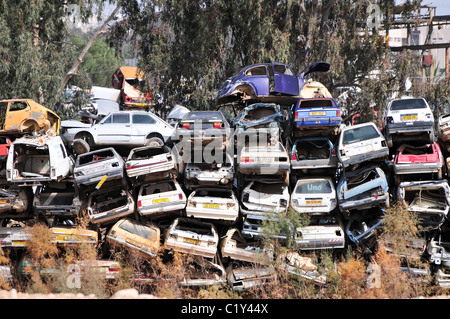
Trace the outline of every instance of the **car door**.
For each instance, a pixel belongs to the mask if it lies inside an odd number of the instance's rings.
[[[269,78],[273,73],[273,78],[274,84],[273,93],[275,93],[298,96],[299,94],[299,89],[298,78],[291,69],[287,66],[283,64],[272,64],[269,68]]]
[[[160,128],[156,126],[158,126],[157,120],[147,113],[141,112],[132,114],[132,121],[131,132],[130,143],[134,145],[145,145],[146,138],[150,133],[155,132],[160,132]]]
[[[130,114],[126,112],[116,112],[118,113],[113,113],[107,117],[97,125],[98,144],[102,145],[102,144],[106,145],[123,144],[129,143],[131,138],[131,121]]]

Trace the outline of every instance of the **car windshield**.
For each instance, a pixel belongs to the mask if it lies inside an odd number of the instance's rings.
[[[380,135],[377,131],[374,126],[370,125],[367,125],[363,126],[350,129],[344,131],[343,140],[343,145],[348,144],[380,137]]]
[[[335,107],[331,99],[314,99],[312,100],[304,100],[300,101],[299,108],[310,108],[329,107]]]
[[[269,194],[277,194],[282,195],[283,193],[283,184],[281,183],[268,184],[264,183],[254,182],[250,188],[250,189],[255,191],[257,192]]]
[[[156,232],[152,229],[143,225],[140,225],[132,222],[128,220],[126,220],[120,224],[119,227],[120,228],[124,230],[133,234],[135,234],[144,238],[152,240],[156,240]]]
[[[402,100],[396,100],[392,102],[390,109],[393,110],[402,110],[419,109],[423,109],[428,107],[423,99],[404,99]]]
[[[299,182],[296,188],[295,193],[300,194],[317,194],[332,193],[332,189],[329,181],[325,180],[320,180],[322,181],[311,181]]]
[[[222,116],[220,112],[202,111],[198,111],[200,112],[191,112],[187,113],[183,119],[183,121],[186,120],[199,120],[214,121],[214,120],[218,121],[222,121]]]

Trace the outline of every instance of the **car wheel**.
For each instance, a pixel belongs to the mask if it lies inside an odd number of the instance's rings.
[[[164,142],[161,138],[157,137],[150,137],[146,142],[146,146],[163,146],[164,144]]]
[[[76,154],[81,154],[86,153],[90,151],[90,147],[88,142],[82,139],[75,139],[72,146]]]

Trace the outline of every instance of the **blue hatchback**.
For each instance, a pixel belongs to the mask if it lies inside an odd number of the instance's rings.
[[[340,109],[335,101],[331,98],[306,98],[304,99],[299,99],[296,104],[294,121],[297,129],[330,129],[339,128],[342,121]]]

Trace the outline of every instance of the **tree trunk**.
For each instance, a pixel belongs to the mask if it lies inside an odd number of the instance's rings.
[[[83,58],[99,35],[106,32],[105,29],[110,20],[114,17],[120,8],[122,6],[118,5],[115,9],[105,21],[98,31],[93,35],[84,48],[78,57],[76,61],[72,67],[69,71],[65,76],[59,88],[57,93],[60,93],[64,88],[72,76],[77,75],[79,67],[83,61]]]

